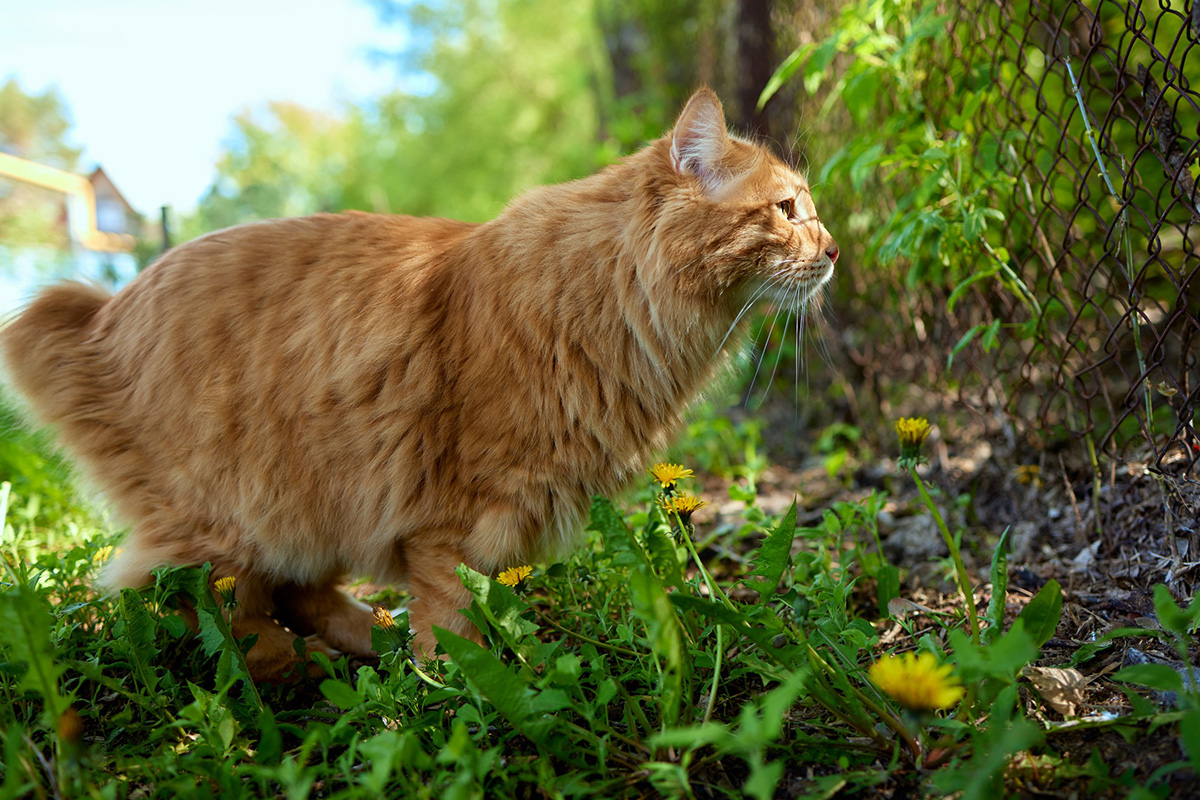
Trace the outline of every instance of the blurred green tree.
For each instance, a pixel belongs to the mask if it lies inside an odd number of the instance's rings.
[[[234,118],[232,132],[216,165],[218,177],[199,204],[196,216],[186,222],[185,235],[193,235],[257,219],[300,215],[341,209],[343,178],[356,143],[352,139],[355,129],[351,121],[286,102],[272,102],[260,114],[246,109]]]
[[[792,0],[583,0],[567,4],[552,0],[455,0],[443,2],[372,0],[384,25],[403,25],[410,43],[402,52],[376,54],[397,66],[400,88],[375,102],[348,108],[339,118],[275,103],[263,115],[241,114],[218,166],[218,177],[193,219],[185,224],[184,237],[254,219],[347,209],[483,220],[494,216],[510,198],[533,186],[581,177],[664,132],[695,85],[711,84],[729,99],[729,118],[739,128],[771,135],[765,116],[741,95],[756,98],[775,64],[769,32],[773,12],[787,20]]]
[[[66,144],[72,123],[66,105],[55,88],[48,89],[39,94],[26,93],[14,78],[9,78],[0,88],[0,151],[15,156],[67,171],[76,170],[81,150]],[[57,222],[61,210],[56,193],[0,177],[0,242],[11,244],[59,244],[64,234]]]

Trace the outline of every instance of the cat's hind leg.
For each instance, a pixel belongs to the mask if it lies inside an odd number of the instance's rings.
[[[211,562],[210,587],[221,577],[233,577],[236,606],[231,615],[231,630],[238,640],[255,633],[258,638],[246,655],[247,664],[255,681],[278,682],[303,676],[303,668],[297,669],[301,659],[292,645],[297,636],[273,618],[275,607],[274,593],[280,581],[260,574],[245,562],[253,551],[234,528],[220,528],[178,512],[161,500],[145,513],[101,572],[100,587],[111,592],[127,587],[138,588],[152,582],[152,570],[163,565],[198,565]],[[305,636],[305,653],[319,651],[334,659],[339,655],[336,648],[319,636]],[[324,675],[324,670],[311,662],[306,669],[314,676]]]
[[[304,633],[312,633],[339,650],[359,655],[372,655],[371,630],[374,619],[371,607],[350,597],[333,582],[312,586],[285,584],[274,590],[276,617],[293,630]]]

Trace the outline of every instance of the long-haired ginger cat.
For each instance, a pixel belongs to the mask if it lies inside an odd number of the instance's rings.
[[[280,679],[296,665],[292,631],[307,635],[308,649],[369,654],[372,611],[338,589],[349,575],[408,583],[418,650],[433,653],[433,625],[470,635],[460,610],[470,599],[453,572],[461,561],[484,573],[519,564],[577,536],[592,495],[616,492],[640,474],[681,425],[681,414],[724,361],[729,330],[756,292],[782,303],[803,304],[830,278],[839,249],[818,218],[805,180],[761,146],[728,135],[718,97],[703,88],[690,99],[671,133],[588,179],[528,191],[488,224],[352,213],[249,224],[205,236],[171,251],[114,296],[73,282],[49,288],[0,335],[14,382],[132,527],[124,548],[106,565],[101,582],[109,589],[144,586],[157,566],[212,563],[212,578],[236,576],[235,635],[259,634],[247,658],[257,679]]]

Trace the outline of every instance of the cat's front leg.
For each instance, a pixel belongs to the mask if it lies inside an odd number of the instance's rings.
[[[409,570],[409,588],[413,598],[408,607],[410,624],[414,632],[413,654],[419,658],[433,658],[437,642],[432,629],[435,625],[476,642],[482,642],[482,636],[469,619],[458,612],[470,607],[472,597],[462,584],[456,572],[457,566],[465,561],[461,545],[440,543],[433,537],[427,537],[435,540],[422,543],[411,543],[406,547]]]

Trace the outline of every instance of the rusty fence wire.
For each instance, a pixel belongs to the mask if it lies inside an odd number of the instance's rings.
[[[950,8],[950,45],[937,56],[988,74],[993,90],[979,116],[1002,146],[976,151],[975,158],[998,160],[999,171],[1013,179],[993,191],[992,206],[1005,211],[998,230],[1014,280],[1027,288],[1033,300],[1022,307],[987,283],[972,293],[973,311],[962,311],[960,319],[993,318],[1005,323],[997,343],[975,342],[962,353],[961,367],[981,385],[1001,388],[1000,401],[1015,418],[1041,430],[1062,430],[1085,439],[1108,456],[1178,475],[1198,475],[1200,461],[1200,215],[1200,0],[1103,0],[1099,3],[971,0]],[[939,108],[931,92],[929,118],[946,128],[953,108]],[[1024,312],[1024,326],[1007,325]],[[950,342],[962,330],[947,330]]]

